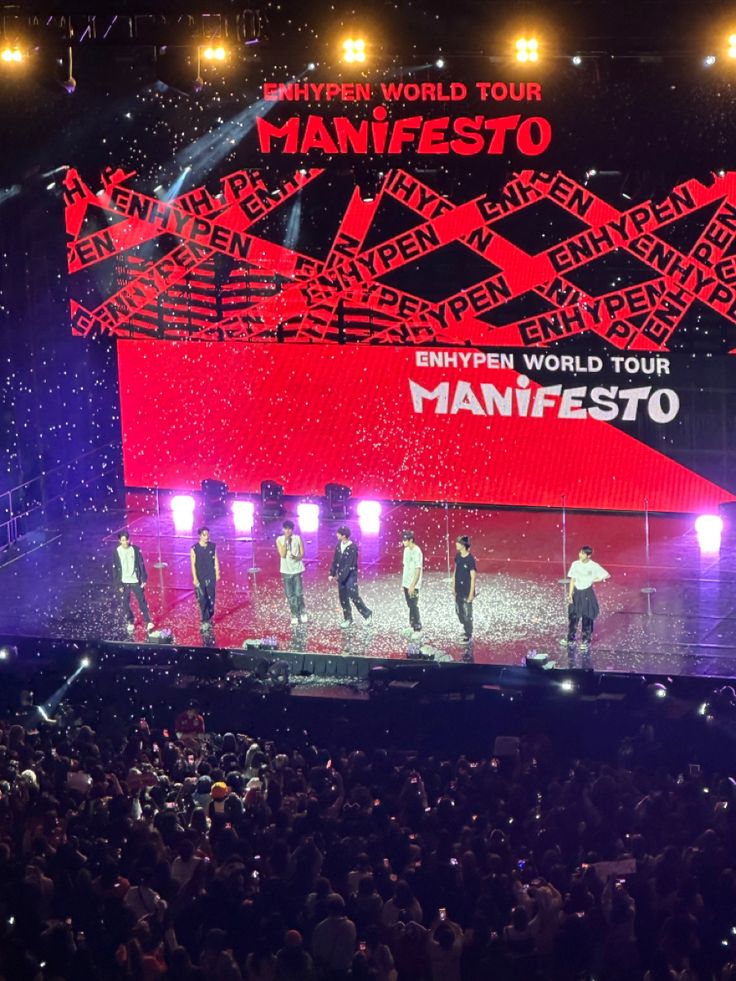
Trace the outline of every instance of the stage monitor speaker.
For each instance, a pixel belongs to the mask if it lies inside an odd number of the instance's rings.
[[[284,514],[283,499],[284,491],[282,486],[275,481],[267,480],[261,483],[261,512],[263,517],[279,517]]]
[[[335,483],[328,483],[325,487],[325,494],[328,512],[333,519],[342,519],[347,518],[348,514],[349,501],[351,496],[351,490],[347,486]]]
[[[203,500],[205,520],[213,518],[218,517],[225,513],[228,488],[225,482],[214,479],[204,479],[201,483],[201,491]]]

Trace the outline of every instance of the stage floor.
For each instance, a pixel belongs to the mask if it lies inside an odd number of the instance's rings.
[[[719,556],[701,556],[690,517],[650,517],[650,563],[647,571],[643,515],[566,514],[567,565],[583,543],[593,545],[596,559],[611,573],[611,580],[597,589],[602,611],[589,655],[572,659],[560,641],[566,634],[566,606],[563,587],[562,516],[559,511],[515,511],[385,504],[378,534],[361,533],[357,519],[349,520],[360,548],[360,592],[374,612],[373,625],[367,629],[357,615],[354,628],[343,632],[336,588],[327,578],[339,521],[322,520],[318,532],[303,534],[306,550],[305,594],[310,622],[292,629],[279,575],[275,544],[281,519],[256,524],[253,534],[236,534],[229,514],[209,522],[222,567],[213,635],[203,640],[190,575],[189,548],[196,536],[193,532],[176,533],[164,498],[160,522],[151,497],[129,493],[127,512],[92,513],[69,521],[58,536],[23,553],[0,558],[0,633],[61,638],[126,639],[121,618],[116,612],[109,571],[117,530],[128,527],[132,541],[142,548],[149,572],[147,594],[157,627],[171,628],[175,643],[239,648],[246,639],[274,638],[281,650],[405,659],[418,650],[413,639],[407,639],[408,613],[401,588],[401,530],[412,528],[426,558],[420,608],[425,629],[420,643],[440,660],[519,665],[533,648],[547,653],[563,666],[591,667],[599,671],[726,676],[736,675],[736,544],[726,536]],[[470,534],[479,569],[474,642],[464,645],[454,608],[450,573],[456,535]],[[146,638],[139,616],[134,639]]]

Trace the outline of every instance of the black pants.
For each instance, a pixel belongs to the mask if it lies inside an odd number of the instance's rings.
[[[575,642],[578,622],[582,619],[582,639],[584,643],[590,642],[593,633],[594,619],[586,616],[580,617],[573,604],[569,604],[568,609],[568,619],[569,623],[568,636],[568,642]]]
[[[130,624],[134,623],[135,618],[131,607],[130,600],[131,592],[136,598],[137,602],[146,624],[150,623],[152,619],[149,608],[146,601],[143,587],[138,583],[122,583],[122,600],[123,610],[126,622]]]
[[[366,619],[371,616],[371,611],[366,605],[359,594],[357,577],[351,575],[344,583],[338,582],[338,588],[339,600],[341,605],[345,621],[352,621],[351,601],[362,616]]]
[[[195,588],[196,595],[200,610],[202,623],[209,623],[214,615],[216,594],[216,586],[215,581],[200,580],[199,586]]]
[[[457,594],[455,596],[457,615],[463,627],[465,635],[469,640],[472,637],[473,631],[473,604],[467,601],[465,597]]]
[[[422,628],[419,610],[419,591],[415,588],[413,597],[410,594],[408,588],[404,587],[404,593],[409,612],[409,618],[410,626],[416,631],[420,631]]]

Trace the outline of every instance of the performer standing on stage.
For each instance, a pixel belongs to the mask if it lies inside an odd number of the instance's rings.
[[[280,558],[280,570],[285,592],[291,613],[291,624],[296,626],[299,622],[306,623],[307,619],[305,608],[302,577],[304,570],[304,549],[301,537],[294,533],[294,522],[287,519],[282,524],[283,534],[276,539],[276,545]]]
[[[474,557],[470,552],[470,538],[466,535],[461,535],[456,540],[456,548],[454,582],[454,588],[456,611],[463,628],[463,641],[468,642],[472,639],[473,631],[473,606],[476,590],[477,565]]]
[[[582,646],[587,647],[591,641],[595,620],[599,613],[599,605],[593,587],[595,583],[602,582],[610,578],[610,574],[596,562],[592,560],[593,549],[585,544],[580,550],[578,559],[571,564],[568,574],[569,578],[568,595],[568,611],[569,625],[567,643],[571,644],[575,643],[578,620],[582,619]]]
[[[342,526],[336,531],[338,540],[330,570],[329,580],[337,580],[340,603],[345,617],[340,626],[344,629],[351,627],[353,622],[351,607],[351,600],[355,607],[365,620],[366,624],[370,624],[372,619],[372,612],[364,603],[358,592],[358,551],[357,546],[351,539],[350,529],[346,526]]]
[[[216,590],[216,584],[220,579],[220,567],[215,544],[209,540],[209,530],[206,526],[198,529],[199,541],[192,546],[190,555],[192,576],[195,591],[201,614],[201,631],[206,632],[211,629],[215,606]]]
[[[410,633],[419,634],[422,629],[419,607],[419,591],[421,586],[423,570],[423,554],[421,549],[415,542],[415,537],[413,531],[407,530],[402,533],[403,553],[403,564],[402,585],[407,605],[409,609]]]
[[[146,625],[146,629],[150,633],[155,629],[144,593],[144,588],[147,581],[147,573],[141,551],[137,546],[131,545],[128,532],[123,531],[118,534],[118,544],[113,553],[112,560],[113,583],[121,596],[127,631],[132,634],[135,628],[134,616],[130,603],[130,594],[134,593]]]

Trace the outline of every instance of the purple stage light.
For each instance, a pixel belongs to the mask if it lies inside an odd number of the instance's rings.
[[[237,500],[232,503],[231,508],[234,524],[236,531],[247,532],[252,531],[254,523],[254,503],[250,501]]]
[[[380,520],[382,509],[380,502],[368,500],[358,502],[357,509],[356,508],[361,531],[365,534],[378,534],[380,531]]]
[[[319,504],[303,502],[297,505],[297,513],[299,528],[303,533],[316,532],[319,527],[319,519],[320,513]]]
[[[723,521],[719,516],[713,515],[700,515],[695,522],[695,528],[698,540],[700,551],[704,553],[719,553],[721,544],[721,536],[723,528]]]

